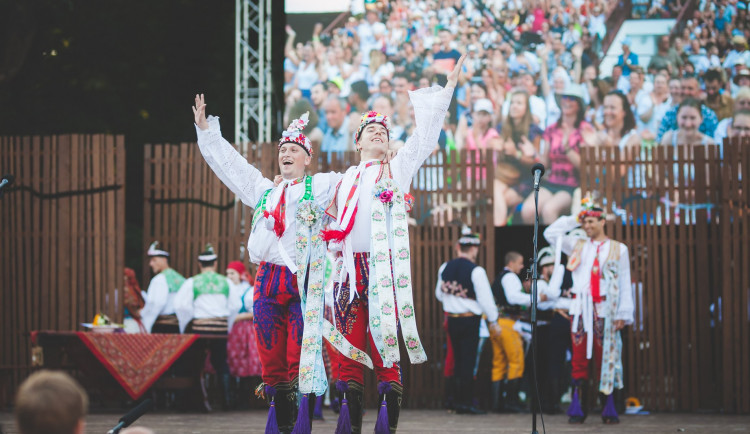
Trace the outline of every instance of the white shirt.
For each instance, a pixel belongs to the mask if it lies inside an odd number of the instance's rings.
[[[236,285],[229,279],[229,305],[228,330],[231,331],[235,320],[244,303],[245,309],[247,313],[253,314],[254,288],[246,281],[240,281],[240,283]]]
[[[186,327],[192,319],[215,318],[219,318],[228,317],[230,313],[229,304],[229,298],[221,294],[203,294],[194,299],[194,277],[190,277],[184,282],[175,296],[174,303],[175,311],[179,324],[180,332],[184,333]],[[226,282],[231,283],[228,278]]]
[[[146,330],[150,333],[156,319],[161,315],[170,315],[175,313],[173,302],[175,293],[170,293],[166,278],[161,272],[151,279],[147,292],[142,293],[145,301],[145,305],[141,311],[141,320]]]
[[[448,313],[459,314],[469,312],[479,315],[485,314],[487,320],[491,322],[497,321],[498,313],[493,297],[490,283],[484,268],[480,266],[474,268],[471,275],[472,282],[476,296],[476,300],[469,299],[442,292],[442,275],[447,263],[443,263],[438,272],[438,280],[435,291],[437,299],[442,302],[444,311]]]
[[[263,176],[260,171],[253,166],[229,143],[221,135],[218,117],[209,116],[209,129],[203,130],[196,126],[199,148],[206,161],[221,181],[249,207],[256,207],[265,191],[273,188],[267,199],[266,209],[270,212],[274,209],[280,200],[284,185],[293,181],[285,180],[275,188],[272,180]],[[290,265],[284,259],[281,250],[286,251],[286,257],[294,261],[296,225],[296,208],[305,191],[305,183],[301,182],[288,187],[286,194],[285,229],[280,241],[273,230],[273,219],[261,217],[249,236],[248,243],[248,251],[251,262],[258,264],[263,261],[279,265]],[[336,186],[342,175],[334,172],[313,174],[313,193],[315,202],[324,210],[328,206],[334,195]]]
[[[628,249],[624,244],[620,244],[619,273],[618,277],[619,291],[619,299],[618,310],[614,314],[614,320],[624,320],[628,326],[634,322],[634,291],[630,274],[630,262]],[[571,292],[580,298],[584,294],[590,294],[591,271],[596,254],[598,244],[589,241],[584,244],[581,254],[581,263],[576,269],[572,271],[573,287]],[[562,252],[569,255],[573,252],[579,239],[565,234],[579,226],[576,216],[561,216],[544,231],[544,236],[550,244],[556,243],[558,237],[562,236]],[[606,239],[599,250],[599,262],[602,267],[609,256],[610,241]],[[605,309],[606,303],[602,302],[597,305],[597,313],[600,318],[606,318],[613,314]],[[608,288],[603,283],[600,287],[600,294],[606,297]]]

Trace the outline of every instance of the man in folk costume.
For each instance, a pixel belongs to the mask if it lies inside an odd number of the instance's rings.
[[[378,391],[382,403],[375,432],[395,432],[400,409],[402,387],[399,363],[400,358],[397,328],[399,324],[411,363],[423,363],[426,357],[417,333],[412,296],[407,211],[408,192],[414,175],[435,148],[461,67],[460,61],[450,76],[445,89],[435,86],[410,92],[415,118],[415,131],[390,164],[380,164],[390,147],[390,121],[386,116],[372,111],[364,114],[354,138],[361,160],[360,164],[347,170],[337,190],[336,198],[326,212],[335,220],[324,234],[330,249],[342,251],[334,276],[335,326],[354,347],[364,351],[369,340],[375,373],[379,381]],[[360,432],[362,421],[363,374],[362,359],[340,351],[337,387],[342,394],[342,405],[337,432]]]
[[[602,416],[604,424],[619,423],[612,393],[615,388],[623,388],[621,352],[622,348],[620,330],[634,321],[634,299],[630,276],[630,261],[627,246],[609,238],[604,233],[605,213],[603,209],[594,205],[592,199],[584,199],[579,216],[562,216],[545,230],[544,235],[551,245],[560,245],[560,250],[569,256],[567,269],[571,271],[573,280],[571,314],[573,400],[568,411],[569,423],[584,423],[587,407],[585,397],[585,384],[589,377],[589,360],[593,359],[595,367],[595,377],[598,381],[598,390],[605,400]],[[588,238],[583,240],[567,233],[581,225]]]
[[[174,311],[173,298],[185,280],[185,278],[169,266],[170,253],[160,248],[157,240],[149,246],[147,254],[150,258],[149,265],[155,275],[151,280],[145,296],[145,305],[140,313],[144,328],[150,333],[179,333],[178,321]]]
[[[479,235],[472,233],[468,227],[464,227],[456,246],[457,258],[442,264],[438,272],[438,282],[435,290],[437,299],[442,302],[444,310],[447,314],[448,330],[455,360],[454,376],[456,384],[456,412],[460,414],[485,414],[485,412],[475,408],[472,402],[474,387],[474,375],[473,370],[478,351],[479,335],[482,313],[486,316],[492,335],[500,334],[500,328],[497,322],[498,312],[494,302],[490,283],[484,268],[476,264],[480,243]]]
[[[308,394],[322,395],[328,386],[322,357],[322,337],[326,338],[341,352],[359,354],[363,360],[368,356],[350,345],[323,316],[326,244],[320,234],[327,220],[324,209],[333,198],[342,175],[332,172],[306,175],[305,170],[312,160],[313,150],[310,141],[302,132],[307,123],[306,115],[292,123],[278,142],[278,162],[282,180],[276,185],[253,166],[230,144],[222,138],[218,118],[213,116],[206,118],[204,95],[196,95],[194,111],[199,148],[206,161],[218,177],[246,205],[255,208],[248,244],[248,250],[251,262],[258,264],[255,280],[253,312],[264,386],[258,389],[258,394],[265,397],[270,405],[267,431],[290,433],[298,416],[297,390],[304,394],[299,407],[313,409],[315,401]],[[309,412],[303,411],[297,424],[301,431],[310,431]]]
[[[230,314],[229,282],[226,277],[216,272],[216,262],[218,258],[212,246],[209,243],[197,257],[200,269],[200,273],[187,279],[180,288],[174,299],[175,310],[178,320],[181,333],[188,333],[218,335],[228,335],[228,318]],[[215,340],[210,345],[210,360],[217,374],[223,394],[225,410],[231,405],[229,394],[230,377],[227,361],[226,340]]]

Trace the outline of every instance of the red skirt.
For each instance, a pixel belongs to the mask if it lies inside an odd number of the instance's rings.
[[[231,375],[238,377],[261,376],[262,371],[260,359],[258,353],[254,325],[252,320],[242,320],[234,323],[227,342],[227,361]]]

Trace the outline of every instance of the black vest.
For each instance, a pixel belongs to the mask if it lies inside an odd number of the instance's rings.
[[[443,283],[441,289],[443,293],[449,294],[461,298],[476,300],[476,295],[471,277],[473,270],[478,266],[466,258],[455,258],[447,263],[441,275]]]
[[[524,306],[512,305],[508,302],[502,283],[503,277],[512,272],[505,267],[497,276],[491,287],[495,301],[499,311],[503,314],[513,316],[520,315],[525,310],[526,310]]]

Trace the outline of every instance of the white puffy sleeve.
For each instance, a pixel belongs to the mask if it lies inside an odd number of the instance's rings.
[[[219,118],[214,116],[208,116],[209,128],[204,131],[196,125],[199,149],[205,160],[220,180],[248,206],[255,207],[263,194],[266,190],[273,187],[273,181],[263,177],[259,170],[253,166],[228,142],[222,137],[219,124]]]
[[[454,91],[452,87],[443,88],[439,86],[434,86],[409,92],[410,99],[414,109],[415,119],[415,131],[407,140],[403,148],[401,148],[391,164],[392,174],[398,184],[408,193],[413,177],[438,144],[438,139],[443,126],[445,117]]]
[[[155,322],[167,303],[169,291],[166,279],[163,274],[159,274],[151,280],[147,291],[144,296],[145,304],[141,312],[141,320],[146,330],[150,333]]]
[[[627,325],[632,325],[634,321],[634,289],[631,280],[630,265],[630,261],[628,249],[624,244],[620,243],[620,249],[619,272],[618,280],[619,290],[619,299],[618,308],[614,318],[616,320],[624,320]]]
[[[193,295],[193,278],[191,277],[184,282],[176,294],[173,301],[176,314],[179,324],[180,333],[184,333],[187,326],[193,318],[194,314]]]
[[[578,239],[571,236],[566,236],[566,234],[580,225],[577,220],[577,216],[561,216],[545,229],[543,235],[549,244],[554,246],[558,241],[562,241],[562,252],[569,254],[573,252]]]
[[[440,267],[438,273],[438,280],[436,285],[435,294],[437,299],[442,302],[444,293],[442,291],[442,285],[443,283],[442,278],[442,274],[447,264],[448,263],[443,263]]]
[[[498,318],[498,312],[492,292],[490,283],[485,270],[483,267],[478,266],[473,269],[471,276],[474,287],[477,302],[486,316],[487,321],[494,323]]]

